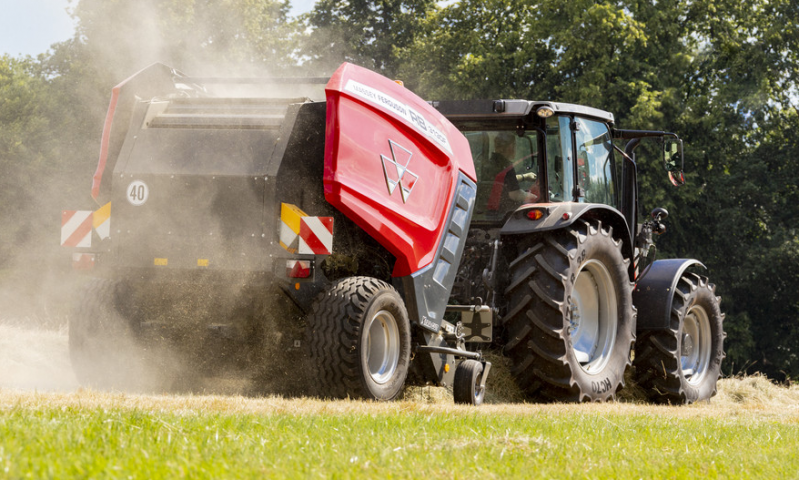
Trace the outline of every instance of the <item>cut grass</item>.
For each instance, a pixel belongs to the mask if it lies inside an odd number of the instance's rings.
[[[681,407],[658,407],[619,403],[572,405],[485,405],[477,409],[444,403],[402,401],[396,403],[209,396],[154,396],[111,394],[86,391],[64,394],[0,390],[0,477],[113,478],[122,477],[145,478],[185,477],[200,478],[239,477],[288,478],[599,478],[798,478],[798,453],[797,396],[781,407],[777,404],[764,408],[749,401]]]
[[[618,403],[574,405],[533,405],[521,403],[521,396],[509,374],[506,358],[494,357],[486,405],[478,408],[455,406],[447,389],[428,387],[407,389],[403,401],[394,403],[241,397],[242,386],[212,378],[204,390],[231,395],[163,396],[116,394],[79,390],[69,367],[65,332],[56,330],[37,332],[18,325],[0,325],[0,443],[0,478],[173,478],[261,477],[266,478],[629,478],[798,478],[798,386],[779,387],[760,376],[719,380],[719,394],[710,401],[685,407],[650,406],[642,403],[642,394],[631,384]],[[34,393],[30,388],[74,390],[70,393]]]

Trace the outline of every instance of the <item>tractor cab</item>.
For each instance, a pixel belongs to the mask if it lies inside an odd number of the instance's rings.
[[[596,109],[568,104],[549,102],[531,102],[519,100],[502,101],[440,102],[433,103],[464,133],[469,142],[477,175],[477,195],[473,223],[502,223],[522,205],[568,202],[603,204],[620,210],[620,161],[615,155],[612,139],[613,115]]]

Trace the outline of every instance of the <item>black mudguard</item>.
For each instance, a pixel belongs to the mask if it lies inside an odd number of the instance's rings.
[[[642,279],[637,284],[633,293],[633,302],[637,310],[637,333],[646,330],[669,329],[672,300],[679,279],[688,268],[697,265],[706,268],[700,261],[693,259],[670,259],[655,261]]]

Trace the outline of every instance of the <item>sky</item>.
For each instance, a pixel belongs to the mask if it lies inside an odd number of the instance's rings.
[[[34,56],[46,52],[51,44],[66,40],[73,35],[75,26],[73,20],[69,17],[68,9],[79,0],[56,0],[0,0],[0,55],[7,54],[15,57],[29,55]],[[311,10],[316,0],[291,0],[292,7],[290,14],[294,16]]]

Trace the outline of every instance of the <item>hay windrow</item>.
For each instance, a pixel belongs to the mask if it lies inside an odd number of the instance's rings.
[[[400,411],[479,415],[506,413],[527,415],[614,414],[664,415],[677,417],[730,416],[749,415],[774,418],[783,422],[797,422],[800,397],[799,385],[777,386],[763,376],[755,376],[720,379],[717,395],[709,401],[689,406],[655,406],[647,404],[630,377],[626,379],[628,386],[619,396],[618,401],[604,404],[527,404],[510,374],[508,359],[488,353],[487,357],[492,364],[485,404],[478,408],[453,405],[452,391],[437,387],[408,387],[400,401],[389,403],[304,398],[260,397],[245,396],[244,383],[224,378],[206,378],[193,394],[169,395],[102,392],[79,388],[70,369],[66,330],[33,330],[16,325],[0,324],[0,409],[6,410],[17,408],[40,410],[56,408],[71,409],[89,408],[135,410],[191,415],[201,412],[304,415],[343,415],[360,414],[377,415]]]
[[[410,399],[384,403],[355,400],[324,400],[304,397],[298,398],[267,397],[255,398],[241,396],[201,395],[144,395],[95,391],[81,389],[70,393],[41,392],[0,388],[0,410],[8,411],[18,409],[41,411],[55,409],[68,410],[96,409],[111,410],[130,410],[181,415],[215,414],[234,415],[244,414],[305,416],[310,415],[390,415],[398,412],[461,415],[490,415],[499,414],[561,416],[602,415],[639,415],[678,418],[729,417],[741,419],[744,415],[761,420],[768,419],[785,423],[798,423],[797,389],[773,386],[772,388],[790,390],[789,393],[775,393],[773,402],[768,405],[753,402],[745,403],[718,402],[700,403],[689,406],[657,406],[617,402],[586,404],[533,404],[523,403],[486,404],[477,408],[452,404],[452,400],[431,402]]]

